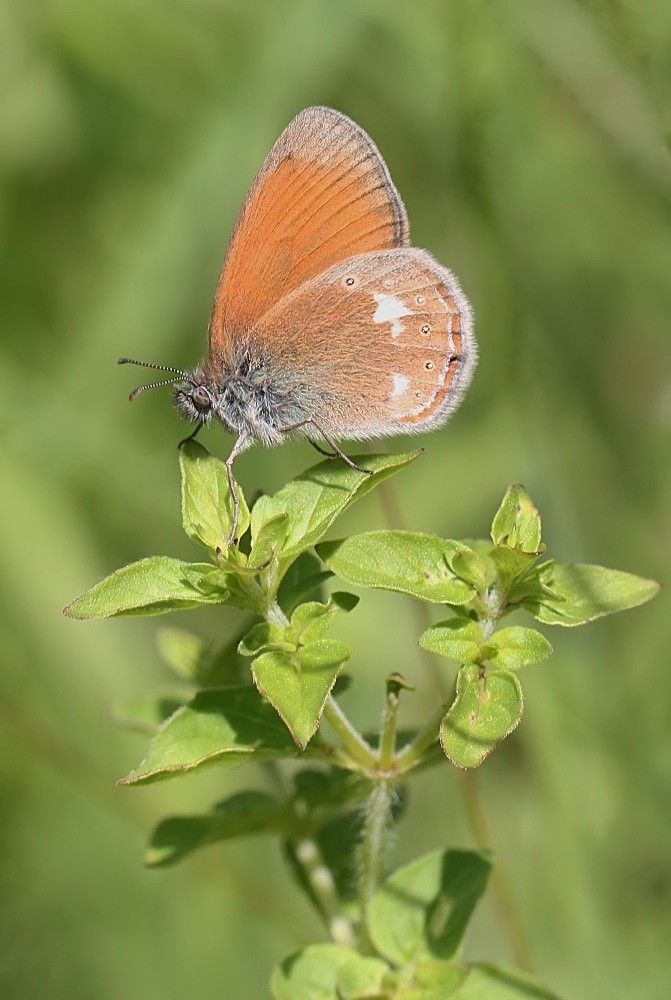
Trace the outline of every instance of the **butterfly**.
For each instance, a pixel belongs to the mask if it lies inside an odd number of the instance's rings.
[[[191,372],[123,357],[119,361],[171,372],[173,377],[134,389],[131,400],[148,388],[176,383],[172,396],[179,414],[197,424],[189,440],[215,418],[237,437],[225,465],[235,506],[237,499],[232,467],[235,458],[255,442],[275,446],[294,433],[328,444],[339,458],[360,469],[337,445],[337,439],[359,440],[433,429],[443,424],[460,403],[472,377],[477,358],[472,309],[454,274],[421,249],[410,246],[407,213],[380,152],[365,131],[345,115],[328,107],[311,107],[298,114],[282,132],[256,177],[240,211],[232,233],[211,312],[208,356]],[[234,542],[238,513],[235,507],[229,544]]]

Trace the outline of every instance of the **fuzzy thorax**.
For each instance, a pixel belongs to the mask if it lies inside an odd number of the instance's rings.
[[[213,418],[218,418],[227,430],[238,435],[245,432],[253,439],[269,446],[280,444],[288,429],[305,418],[295,404],[296,394],[291,392],[289,387],[282,385],[283,379],[275,376],[262,361],[250,359],[246,354],[235,367],[235,371],[221,371],[222,366],[213,366],[211,362],[204,362],[189,375],[189,380],[173,389],[173,401],[180,415],[189,420],[209,424]]]

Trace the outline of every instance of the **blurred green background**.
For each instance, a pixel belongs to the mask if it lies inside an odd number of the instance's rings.
[[[113,728],[112,703],[153,692],[171,679],[155,653],[156,618],[84,625],[62,619],[60,608],[106,572],[149,553],[196,556],[180,529],[176,443],[183,431],[165,390],[126,403],[137,376],[113,363],[121,353],[186,367],[200,360],[214,286],[235,214],[261,160],[291,116],[309,104],[327,103],[353,116],[375,138],[407,203],[414,239],[457,272],[475,308],[482,361],[464,405],[446,429],[420,440],[427,455],[394,481],[407,526],[457,538],[484,534],[507,483],[523,481],[541,509],[550,552],[561,560],[596,562],[664,580],[671,557],[669,510],[671,399],[671,172],[666,140],[671,120],[671,6],[664,0],[474,0],[233,2],[229,0],[54,0],[48,4],[9,0],[0,9],[0,192],[2,348],[0,369],[2,634],[0,689],[0,991],[4,997],[265,998],[271,964],[321,934],[269,840],[215,847],[172,871],[143,870],[143,844],[153,824],[167,813],[197,811],[261,776],[223,770],[146,789],[116,789],[114,782],[142,756],[145,740]],[[526,674],[527,711],[522,727],[484,766],[479,779],[539,975],[567,998],[668,1000],[669,992],[670,879],[669,606],[664,594],[650,605],[577,631],[548,631],[558,654]],[[371,594],[340,629],[356,645],[346,709],[361,726],[378,720],[383,676],[394,667],[419,686],[405,704],[407,722],[427,716],[434,696],[416,649],[417,623],[412,606],[399,596]],[[473,845],[455,774],[447,766],[417,779],[390,858],[397,864],[434,845]],[[236,469],[247,494],[275,489],[315,459],[308,446],[297,443],[244,455]],[[492,901],[486,901],[473,926],[467,954],[510,962],[510,950]],[[215,638],[230,634],[235,618],[212,612],[173,616],[173,623]],[[337,534],[384,524],[380,498],[373,493],[338,524]],[[223,457],[231,441],[214,428],[202,440]],[[408,439],[379,445],[397,451],[416,443]]]

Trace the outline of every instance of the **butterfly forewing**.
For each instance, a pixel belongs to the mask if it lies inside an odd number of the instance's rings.
[[[265,161],[243,205],[234,228],[215,299],[210,326],[210,356],[228,355],[235,341],[281,299],[308,280],[356,254],[407,245],[409,229],[405,209],[384,162],[372,140],[357,124],[335,110],[317,107],[304,110],[285,129]]]
[[[422,249],[404,248],[358,255],[308,281],[268,311],[256,327],[253,339],[255,352],[265,359],[271,379],[275,372],[292,372],[291,389],[305,403],[306,414],[327,434],[343,438],[362,438],[388,434],[427,430],[444,422],[460,401],[471,378],[476,359],[470,306],[455,277]]]

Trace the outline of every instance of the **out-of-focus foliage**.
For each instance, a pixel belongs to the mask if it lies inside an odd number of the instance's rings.
[[[231,226],[248,185],[282,126],[303,106],[325,102],[350,114],[373,134],[407,203],[415,241],[457,272],[475,307],[482,360],[468,397],[448,428],[422,439],[428,454],[399,477],[386,506],[410,528],[453,537],[480,536],[506,483],[523,481],[544,513],[545,535],[560,561],[600,563],[664,580],[669,562],[671,231],[671,163],[665,146],[671,123],[671,6],[656,0],[361,0],[234,3],[230,0],[60,0],[40,6],[9,0],[0,11],[0,191],[2,350],[0,365],[2,637],[1,716],[0,989],[4,997],[100,997],[265,997],[270,966],[311,939],[315,927],[271,843],[223,844],[169,873],[141,869],[144,838],[158,817],[233,794],[246,779],[217,772],[151,789],[115,789],[143,743],[111,727],[110,704],[149,694],[166,675],[155,651],[156,620],[77,625],[61,617],[60,607],[113,568],[156,551],[192,559],[196,552],[181,534],[176,443],[183,432],[164,389],[127,404],[131,370],[113,365],[119,353],[177,365],[195,364],[204,350],[209,305]],[[669,993],[668,597],[649,606],[553,639],[558,655],[528,670],[529,709],[523,726],[482,771],[481,784],[540,976],[561,994],[593,1000],[663,1000]],[[425,716],[435,697],[416,643],[421,627],[403,596],[379,593],[333,630],[354,646],[355,697],[347,708],[362,726],[377,718],[385,673],[398,668],[419,690],[405,699],[408,720]],[[432,770],[416,786],[393,853],[396,866],[439,843],[474,845],[459,797],[459,777],[445,769],[439,785]],[[314,460],[306,445],[244,454],[236,468],[247,493],[273,491]],[[476,956],[511,961],[506,939],[491,904],[479,914],[468,946]],[[339,522],[339,532],[377,528],[386,522],[373,495]],[[222,641],[235,626],[226,610],[191,612],[206,638]],[[214,428],[203,440],[222,455],[231,442]]]

